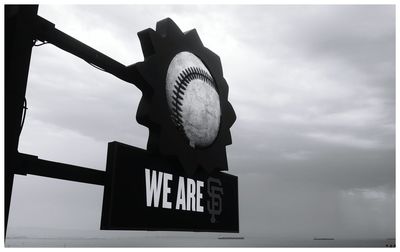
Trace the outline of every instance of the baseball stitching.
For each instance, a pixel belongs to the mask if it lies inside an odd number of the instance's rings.
[[[174,87],[172,98],[172,113],[171,117],[178,129],[178,130],[183,131],[183,125],[182,110],[181,105],[182,107],[183,96],[188,85],[192,80],[198,79],[203,81],[208,84],[215,89],[215,84],[213,79],[207,72],[200,68],[196,67],[189,67],[184,70],[179,74],[178,79]]]

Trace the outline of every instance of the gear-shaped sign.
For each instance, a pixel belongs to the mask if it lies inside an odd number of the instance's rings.
[[[231,105],[228,101],[228,86],[223,76],[222,67],[219,57],[203,45],[195,29],[183,33],[171,19],[167,18],[158,22],[155,30],[147,29],[138,33],[144,56],[144,60],[128,68],[138,76],[136,85],[142,90],[143,95],[139,105],[136,118],[139,123],[149,128],[149,138],[147,146],[149,152],[171,158],[177,158],[186,173],[191,176],[200,168],[209,173],[216,171],[227,170],[226,145],[231,144],[230,128],[236,119],[235,113]]]

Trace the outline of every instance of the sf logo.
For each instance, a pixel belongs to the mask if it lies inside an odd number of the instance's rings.
[[[222,184],[220,180],[215,178],[209,177],[207,181],[208,194],[210,198],[207,203],[207,209],[208,211],[211,215],[211,220],[210,218],[211,223],[215,223],[216,221],[215,215],[220,215],[222,211],[222,200],[221,196],[223,192]]]

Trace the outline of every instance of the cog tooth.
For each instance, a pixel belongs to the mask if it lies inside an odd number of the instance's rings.
[[[195,28],[185,32],[184,34],[185,38],[189,41],[196,47],[203,47],[203,44]]]
[[[157,40],[160,40],[156,38],[160,37],[159,36],[153,29],[149,28],[138,32],[138,36],[140,41],[143,54],[145,59],[146,59],[150,56],[156,53],[157,44],[159,44]]]
[[[172,19],[168,18],[162,20],[157,22],[156,27],[156,32],[162,36],[163,37],[171,37],[173,38],[178,37],[176,38],[182,37],[184,36],[183,32],[180,29]]]

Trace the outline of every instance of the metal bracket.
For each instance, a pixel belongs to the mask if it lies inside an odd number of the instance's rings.
[[[77,166],[45,160],[40,159],[36,156],[25,154],[19,153],[19,165],[15,171],[15,174],[24,175],[28,174],[72,181],[93,184],[100,185],[104,185],[105,183],[106,172],[98,170]]]

